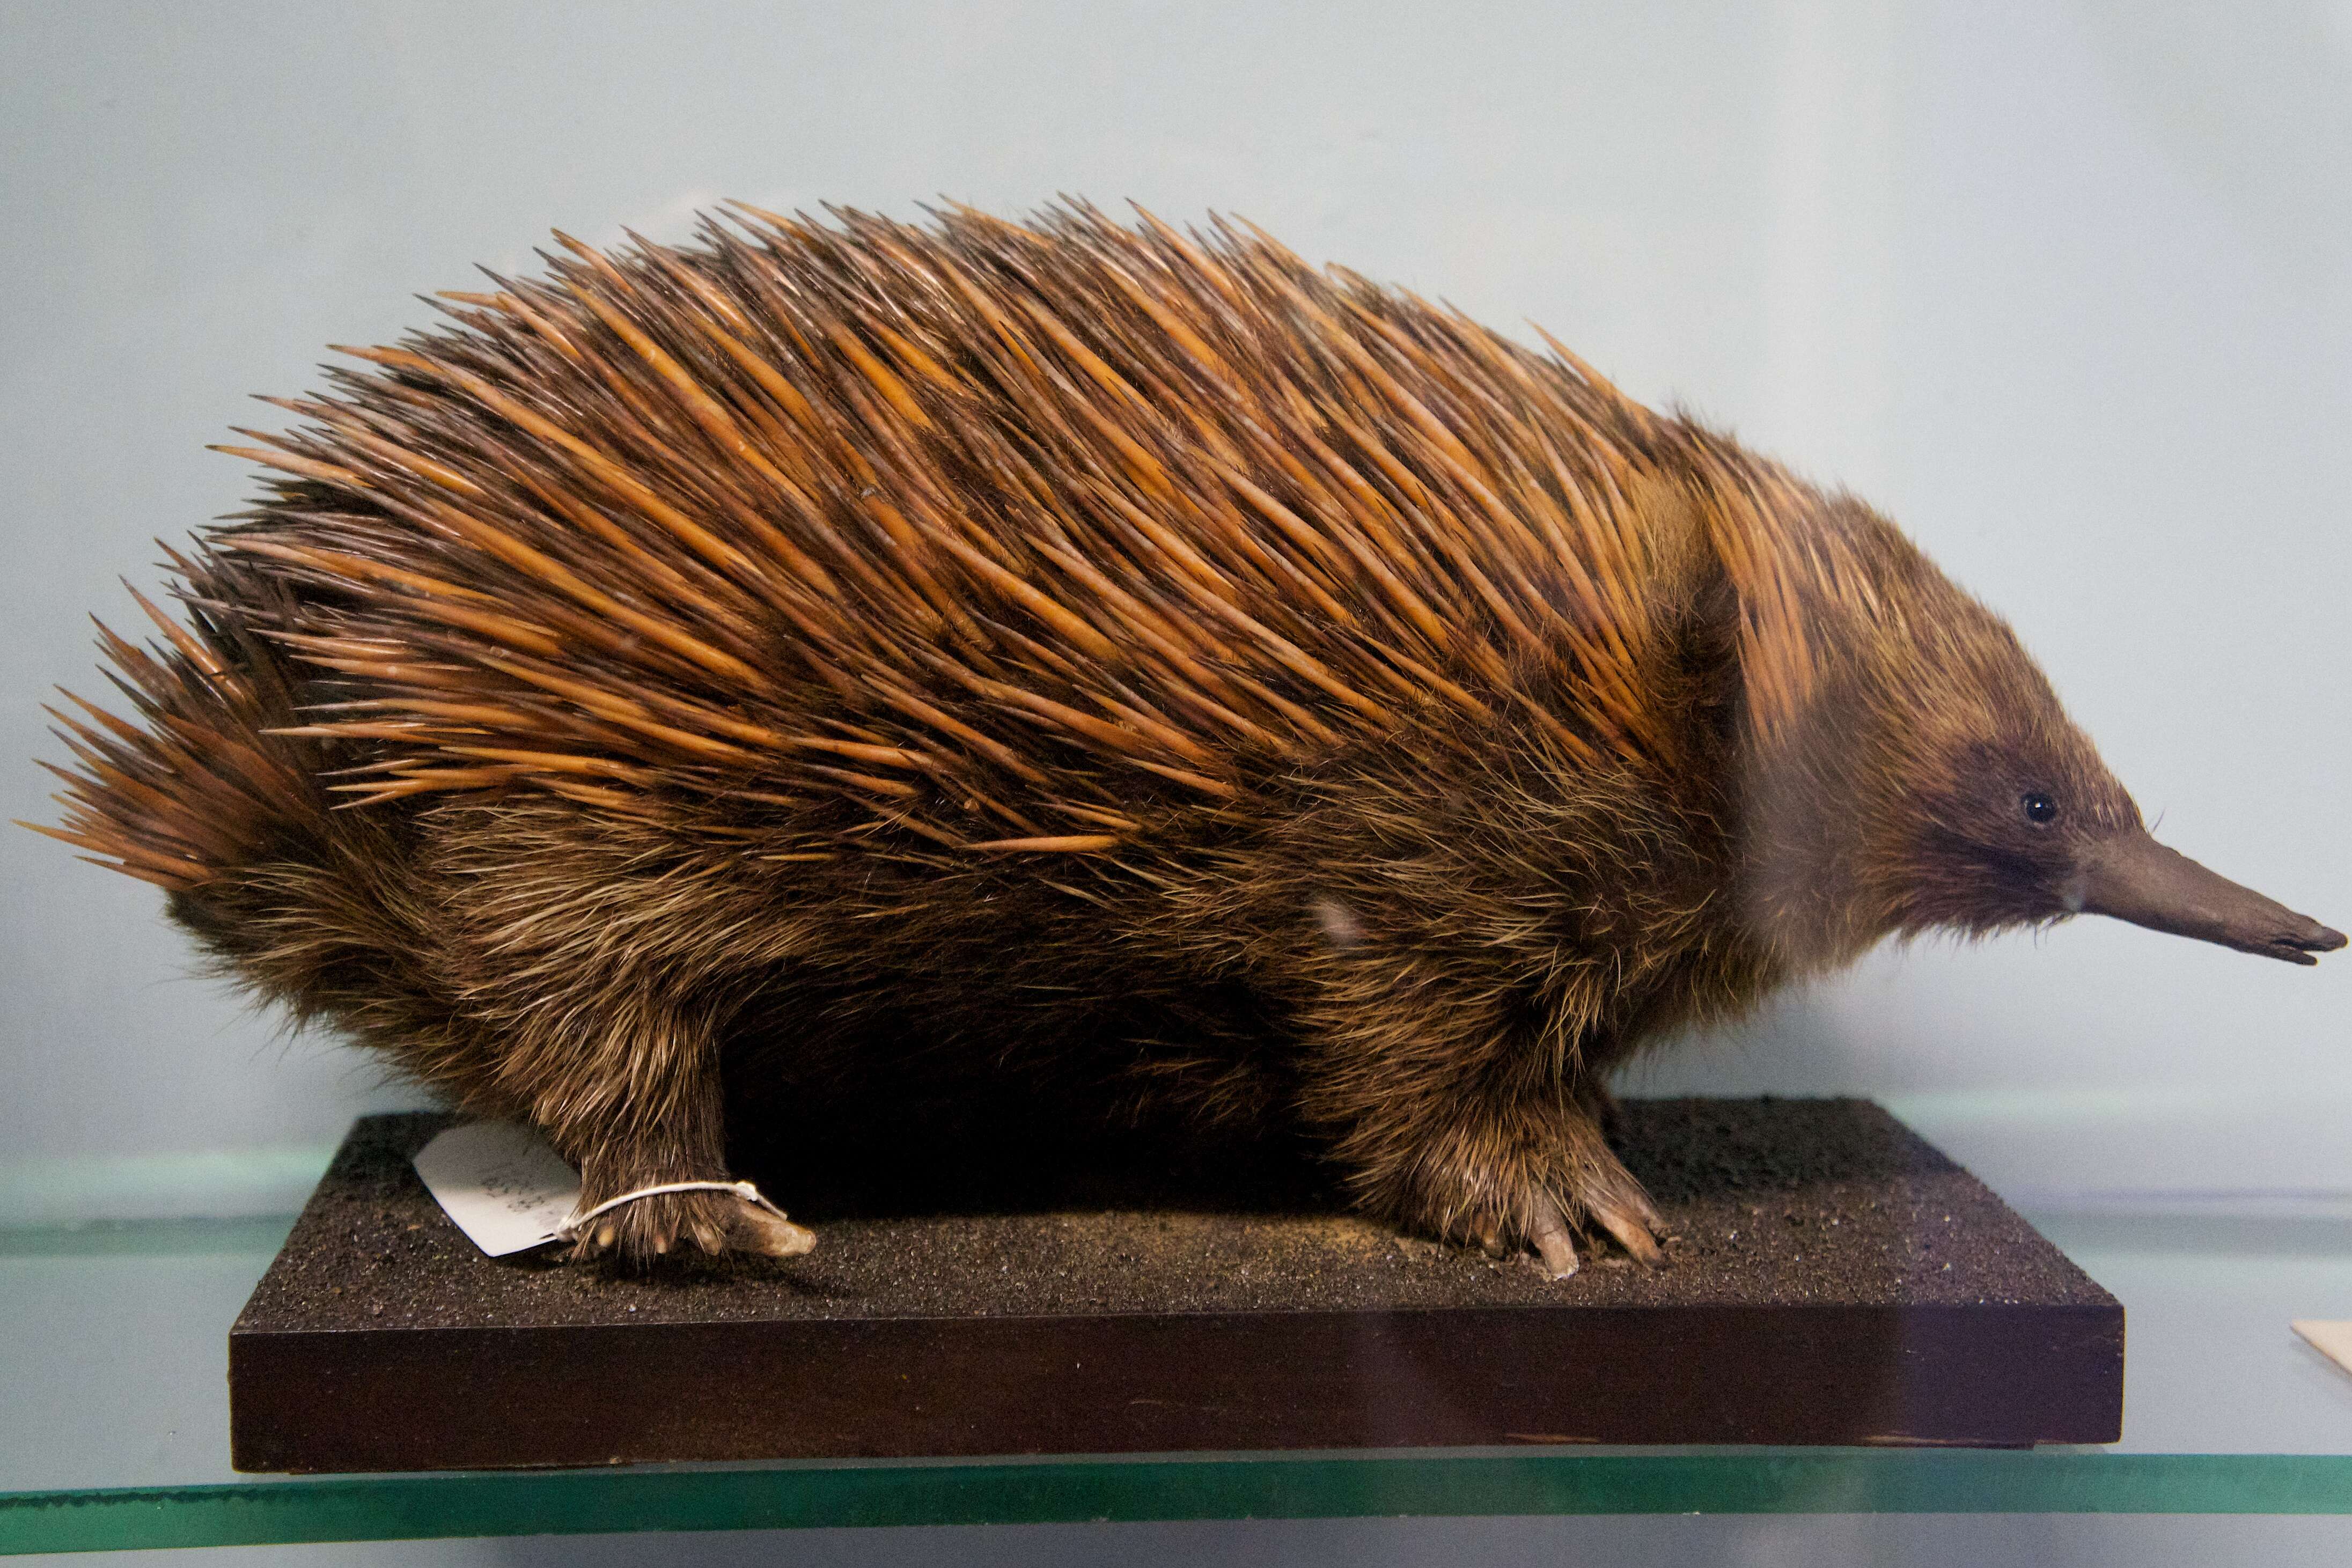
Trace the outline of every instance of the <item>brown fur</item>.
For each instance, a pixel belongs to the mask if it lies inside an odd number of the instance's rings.
[[[1597,1223],[1647,1255],[1654,1217],[1601,1133],[1610,1069],[1675,1025],[1725,1016],[1897,932],[1991,929],[2065,914],[2071,846],[2137,818],[2009,632],[1860,503],[1816,492],[1706,429],[1640,408],[1564,351],[1538,356],[1415,298],[1307,267],[1258,235],[1121,228],[1080,207],[1020,227],[960,210],[920,230],[850,213],[830,226],[750,212],[687,249],[570,250],[544,279],[451,298],[455,325],[382,350],[247,455],[282,472],[268,500],[175,562],[189,624],[152,653],[109,637],[140,722],[71,718],[68,839],[169,890],[172,913],[247,985],[367,1042],[460,1104],[535,1124],[584,1168],[587,1197],[723,1172],[730,1097],[815,1118],[1010,1092],[1099,1118],[1307,1131],[1372,1210],[1443,1235],[1561,1251],[1568,1224]],[[740,1218],[703,1194],[623,1209],[605,1244],[638,1260],[685,1237],[716,1251]],[[2054,831],[2018,820],[2021,790],[2066,802]]]

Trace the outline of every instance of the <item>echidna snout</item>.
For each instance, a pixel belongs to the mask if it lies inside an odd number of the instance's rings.
[[[2081,906],[2085,912],[2109,915],[2154,929],[2306,966],[2317,963],[2316,955],[2345,948],[2347,936],[2210,871],[2141,831],[2112,835],[2084,859]]]

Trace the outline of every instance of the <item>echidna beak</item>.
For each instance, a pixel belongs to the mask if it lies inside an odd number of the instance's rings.
[[[2316,955],[2346,947],[2347,936],[2227,879],[2136,830],[2106,841],[2091,852],[2084,866],[2084,909],[2155,929],[2303,965],[2316,964]]]

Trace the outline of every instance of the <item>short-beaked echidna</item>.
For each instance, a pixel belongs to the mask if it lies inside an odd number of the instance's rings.
[[[135,722],[80,705],[60,837],[169,891],[171,914],[246,985],[376,1048],[460,1106],[534,1124],[583,1169],[585,1200],[725,1173],[730,1082],[814,1112],[1015,1086],[1102,1116],[1305,1130],[1371,1212],[1572,1270],[1579,1228],[1654,1257],[1656,1215],[1604,1139],[1610,1070],[1666,1030],[1727,1015],[1896,934],[1988,931],[2093,911],[2302,963],[2346,938],[2160,848],[2010,631],[1860,501],[1814,488],[1690,420],[1645,410],[1557,345],[1545,354],[1224,223],[1192,235],[1070,205],[1020,225],[955,209],[920,228],[848,212],[823,223],[740,208],[685,246],[564,247],[541,277],[443,298],[453,322],[361,359],[243,455],[277,470],[268,499],[171,559],[184,612],[150,647],[105,634]],[[582,1245],[638,1261],[675,1246],[795,1252],[809,1235],[728,1194],[694,1191],[616,1208]]]

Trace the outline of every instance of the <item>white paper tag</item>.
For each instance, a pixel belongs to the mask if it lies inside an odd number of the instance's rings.
[[[581,1181],[571,1166],[534,1131],[504,1122],[477,1122],[450,1128],[437,1135],[413,1157],[415,1170],[446,1213],[488,1256],[503,1256],[559,1239],[559,1228],[578,1206]]]
[[[2294,1331],[2343,1369],[2352,1373],[2352,1322],[2336,1321],[2294,1320],[2290,1325]]]

